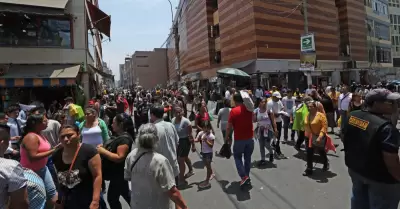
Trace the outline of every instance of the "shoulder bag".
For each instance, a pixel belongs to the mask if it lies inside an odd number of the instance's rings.
[[[314,134],[312,131],[310,117],[309,113],[308,115],[308,120],[310,131],[312,135],[312,146],[315,147],[320,148],[324,148],[326,143],[326,136],[323,136],[319,142],[317,142],[317,140],[319,136],[319,134]]]
[[[78,154],[81,147],[81,146],[80,144],[76,151],[74,155],[73,159],[69,168],[66,178],[69,179],[72,177],[70,175],[76,160]],[[55,208],[58,209],[64,209],[65,197],[66,196],[62,196],[60,197],[59,195],[59,199],[56,201]]]

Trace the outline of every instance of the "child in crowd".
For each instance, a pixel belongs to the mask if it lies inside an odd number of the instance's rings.
[[[203,121],[203,126],[201,127],[204,127],[202,131],[198,133],[195,142],[201,142],[202,144],[202,158],[206,168],[207,172],[206,180],[199,185],[199,189],[203,189],[211,187],[211,185],[209,182],[213,177],[213,172],[211,166],[211,164],[213,156],[213,148],[215,137],[213,133],[212,132],[212,127],[210,122],[208,121]]]

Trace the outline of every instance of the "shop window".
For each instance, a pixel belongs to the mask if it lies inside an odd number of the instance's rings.
[[[9,13],[5,12],[0,14],[0,46],[30,47],[49,47],[72,48],[71,40],[72,42],[71,31],[71,22],[69,18],[65,17],[66,18],[43,16],[18,13]]]

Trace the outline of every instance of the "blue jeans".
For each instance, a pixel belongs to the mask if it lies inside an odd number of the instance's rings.
[[[53,181],[52,175],[51,174],[47,166],[45,166],[45,167],[35,172],[42,178],[42,179],[44,183],[46,191],[46,196],[48,200],[52,199],[57,193],[55,185]]]
[[[352,190],[351,205],[351,209],[397,209],[400,199],[400,184],[387,184],[375,182],[367,179],[354,172],[349,169],[349,174],[351,178],[352,182]]]
[[[249,176],[251,165],[251,158],[254,148],[254,141],[251,137],[251,139],[241,140],[235,140],[234,142],[233,149],[233,153],[236,166],[239,176],[242,178],[246,176]],[[244,158],[244,165],[243,162],[243,156]]]

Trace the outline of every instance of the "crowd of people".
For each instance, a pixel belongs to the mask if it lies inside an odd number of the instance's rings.
[[[47,109],[40,103],[27,106],[19,104],[10,105],[0,119],[0,208],[34,209],[51,208],[88,208],[92,209],[107,208],[106,199],[111,209],[121,209],[120,196],[134,209],[150,208],[167,209],[188,207],[178,188],[189,183],[186,181],[195,174],[189,153],[196,150],[195,143],[200,143],[200,153],[206,169],[205,180],[198,185],[200,189],[211,188],[210,181],[215,177],[212,165],[214,153],[228,158],[233,155],[242,189],[251,184],[250,172],[255,140],[259,143],[261,158],[257,163],[260,167],[279,159],[286,159],[280,143],[292,143],[297,151],[306,153],[306,169],[303,176],[313,175],[314,154],[318,153],[322,157],[323,171],[328,171],[330,167],[327,151],[335,151],[340,144],[335,144],[331,137],[335,134],[343,140],[345,159],[353,184],[352,209],[378,208],[393,209],[398,206],[400,191],[397,186],[400,179],[400,166],[397,152],[400,144],[397,128],[399,94],[391,92],[393,87],[345,85],[322,88],[311,85],[304,91],[273,87],[269,90],[258,87],[254,91],[229,88],[216,101],[216,110],[208,110],[208,101],[212,101],[215,91],[205,91],[166,89],[145,90],[139,87],[130,91],[105,94],[91,99],[83,109],[70,96],[61,104],[55,100]],[[217,134],[211,122],[215,116],[225,144],[221,150],[214,150],[214,143]],[[383,193],[391,198],[381,198]],[[336,127],[340,127],[340,131],[335,133]]]

